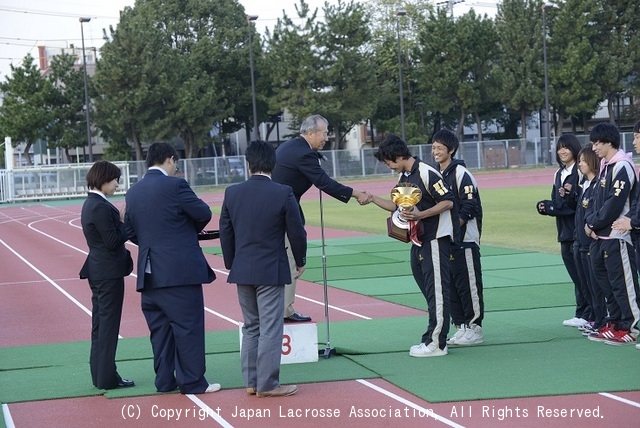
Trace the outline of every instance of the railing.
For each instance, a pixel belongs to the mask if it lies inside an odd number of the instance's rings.
[[[55,166],[40,166],[9,170],[0,170],[0,202],[10,202],[34,200],[61,199],[84,196],[86,192],[85,176],[92,164],[70,164]],[[461,143],[456,157],[464,160],[470,170],[515,168],[544,165],[540,141],[504,140],[490,140],[488,141],[473,141]],[[243,181],[249,177],[243,156],[180,159],[178,175],[184,177],[193,187],[212,186],[223,186]],[[383,164],[377,161],[373,155],[378,148],[364,147],[358,150],[339,150],[323,152],[328,160],[322,164],[328,174],[335,179],[382,176],[388,176],[393,173]],[[123,194],[146,173],[145,161],[131,161],[116,163],[122,170],[121,182],[116,193]],[[409,147],[413,155],[419,156],[423,161],[433,164],[430,144]],[[633,134],[622,134],[621,148],[626,151],[632,151]],[[550,155],[551,163],[555,165],[555,147],[551,147]],[[585,136],[578,136],[583,145],[589,139]]]
[[[92,164],[64,164],[66,165],[25,167],[20,169],[0,170],[0,202],[9,202],[72,198],[86,195],[86,175]],[[115,163],[122,171],[121,181],[126,184],[119,188],[116,194],[124,194],[129,187],[128,162]]]

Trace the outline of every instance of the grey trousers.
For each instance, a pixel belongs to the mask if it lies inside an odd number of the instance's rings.
[[[296,312],[293,306],[294,301],[295,301],[296,283],[295,275],[297,275],[296,263],[291,250],[291,247],[288,236],[285,233],[285,243],[287,250],[287,255],[289,260],[289,264],[291,272],[291,283],[284,286],[284,309],[283,313],[284,319],[292,315]]]
[[[259,392],[271,391],[280,385],[279,378],[284,320],[282,316],[284,300],[284,286],[237,285],[238,298],[242,311],[244,320],[241,356],[241,362],[243,377],[246,387],[253,387]]]

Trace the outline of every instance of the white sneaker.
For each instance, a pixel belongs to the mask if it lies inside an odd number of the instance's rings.
[[[410,347],[410,352],[412,352],[418,349],[425,344],[423,343],[419,343],[421,344],[414,345]]]
[[[205,393],[211,393],[219,391],[221,389],[221,385],[217,383],[212,383],[214,384],[210,384],[204,392]]]
[[[457,330],[455,334],[450,338],[446,341],[447,345],[455,345],[458,339],[459,339],[465,334],[466,330],[466,327],[463,323],[462,325],[456,326]]]
[[[466,330],[463,336],[458,339],[455,343],[455,345],[462,346],[468,346],[473,345],[480,344],[484,342],[483,337],[483,330],[481,326],[475,324],[471,324]]]
[[[423,343],[418,347],[410,350],[410,356],[415,357],[434,357],[447,355],[448,351],[447,346],[443,349],[439,349],[436,344],[437,343],[433,342],[428,345]]]
[[[588,321],[585,320],[581,318],[573,317],[573,318],[566,320],[563,321],[563,325],[573,327],[582,327],[588,324]]]
[[[640,343],[638,343],[635,345],[636,349],[639,349],[640,351]]]

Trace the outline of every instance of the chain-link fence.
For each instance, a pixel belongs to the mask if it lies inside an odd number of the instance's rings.
[[[11,170],[0,170],[0,202],[6,202],[26,200],[61,199],[86,195],[85,176],[91,164],[58,165],[29,167]],[[555,147],[552,146],[549,153],[543,153],[540,140],[490,140],[486,141],[470,141],[461,143],[456,157],[464,160],[468,168],[472,170],[517,168],[546,165],[545,159],[550,159],[551,165],[555,166]],[[247,180],[249,173],[245,164],[244,156],[180,159],[178,175],[186,179],[193,187],[212,186],[223,186]],[[360,178],[391,175],[391,171],[374,157],[377,148],[364,147],[358,150],[339,150],[322,152],[328,160],[322,162],[325,170],[333,179]],[[145,174],[146,168],[144,161],[118,162],[123,172],[120,185],[117,193],[123,194]],[[420,157],[423,161],[433,164],[431,153],[431,144],[410,146],[411,153]],[[633,133],[622,134],[621,147],[626,152],[633,151]],[[578,136],[583,146],[588,140],[588,136]]]

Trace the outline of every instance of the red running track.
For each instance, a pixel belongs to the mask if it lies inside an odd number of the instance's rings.
[[[406,426],[525,427],[574,427],[637,426],[640,416],[640,392],[618,393],[614,395],[589,394],[585,395],[432,404],[410,394],[383,380],[376,379],[365,381],[348,381],[300,385],[300,394],[289,398],[261,399],[246,396],[243,390],[224,390],[216,394],[199,396],[159,395],[126,399],[108,399],[102,396],[4,405],[5,418],[19,427],[43,426],[78,427],[128,424],[132,426],[200,426],[204,424],[243,427],[260,425],[289,427],[326,425],[364,427]],[[78,279],[78,271],[85,257],[86,245],[79,224],[81,201],[73,205],[55,207],[44,204],[8,206],[0,209],[0,255],[2,262],[0,281],[0,347],[85,340],[90,338],[90,291],[86,282]],[[226,282],[226,274],[220,256],[206,256],[218,274],[218,279],[204,288],[206,307],[206,327],[208,331],[236,329],[241,316],[234,287]],[[330,303],[338,309],[331,309],[330,316],[333,320],[419,315],[423,312],[340,290],[330,289]],[[139,307],[139,295],[135,291],[134,276],[127,279],[121,331],[122,337],[147,337],[148,331]],[[323,291],[320,285],[301,281],[298,290],[297,309],[319,320],[324,318]],[[477,174],[479,186],[487,188],[493,183],[517,183],[519,179],[531,185],[551,183],[553,171],[549,169],[499,177],[491,174]],[[599,409],[599,418],[541,417],[538,407],[544,410],[570,408]],[[377,182],[362,182],[361,188],[380,194],[386,193],[395,183],[394,178]],[[393,412],[395,416],[361,417],[348,414],[352,412]],[[222,193],[202,195],[209,204],[220,204]],[[180,420],[166,420],[169,409],[184,411]],[[328,230],[327,237],[357,235],[353,232]],[[309,228],[309,238],[319,239],[319,228]],[[241,417],[242,409],[255,411],[252,418]],[[280,411],[294,411],[294,417],[281,417]],[[312,413],[301,417],[297,409],[308,409]],[[259,410],[263,416],[270,412],[270,418],[259,418]],[[136,248],[131,244],[130,248],[135,257]],[[340,409],[340,416],[336,416],[334,409]],[[316,414],[323,411],[324,418]]]

